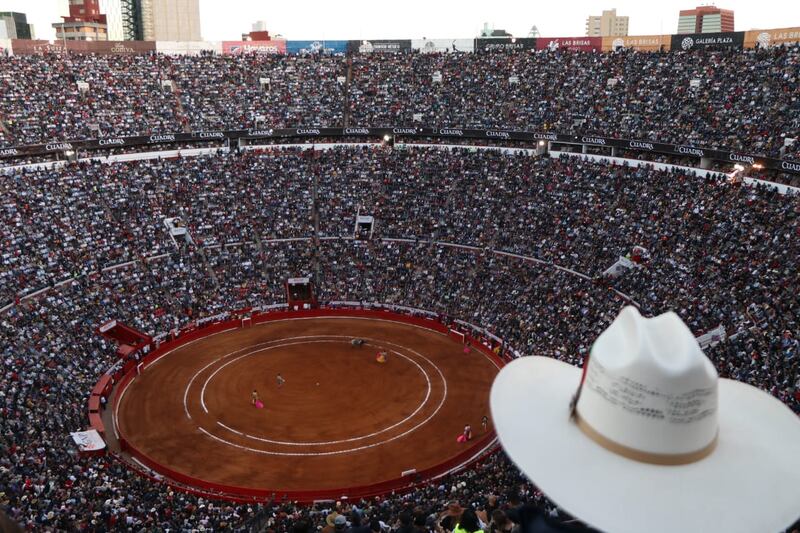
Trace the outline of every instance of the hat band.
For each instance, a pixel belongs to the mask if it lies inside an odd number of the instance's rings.
[[[689,464],[700,460],[712,453],[717,444],[718,438],[718,434],[716,434],[710,443],[697,451],[675,454],[665,454],[646,452],[625,446],[611,440],[601,434],[590,425],[577,413],[575,415],[575,422],[583,433],[602,447],[618,455],[637,461],[652,464],[673,466],[678,465]]]

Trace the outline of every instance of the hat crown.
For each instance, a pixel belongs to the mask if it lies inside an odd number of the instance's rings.
[[[702,351],[690,330],[673,311],[650,319],[643,318],[635,307],[625,307],[615,320],[598,338],[592,347],[585,374],[585,379],[576,411],[582,421],[604,438],[623,447],[649,454],[664,455],[686,454],[696,452],[712,444],[717,434],[717,372]]]

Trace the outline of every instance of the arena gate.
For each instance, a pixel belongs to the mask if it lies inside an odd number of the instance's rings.
[[[287,279],[285,286],[286,287],[287,303],[290,310],[316,309],[318,305],[313,282],[307,277],[300,277],[298,278],[291,278]]]

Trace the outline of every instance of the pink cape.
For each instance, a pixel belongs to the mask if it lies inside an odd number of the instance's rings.
[[[259,409],[260,409],[264,408],[264,404],[261,400],[257,400],[255,403],[255,407]]]
[[[459,443],[463,443],[467,442],[466,436],[462,434],[457,437],[457,442]]]

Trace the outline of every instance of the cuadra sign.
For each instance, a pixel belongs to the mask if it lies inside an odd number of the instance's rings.
[[[705,151],[702,149],[691,147],[683,146],[679,146],[677,150],[678,153],[698,156],[702,158],[705,154]]]
[[[98,145],[101,146],[118,145],[122,145],[126,144],[126,143],[125,139],[121,138],[114,138],[112,139],[99,139],[98,141]]]
[[[649,150],[651,151],[654,150],[654,145],[651,143],[636,141],[630,141],[629,143],[629,147],[634,148]]]
[[[152,135],[148,138],[150,143],[164,142],[168,142],[175,141],[175,135],[169,134],[167,135]]]
[[[46,150],[50,151],[61,150],[73,150],[73,144],[66,142],[57,142],[55,143],[48,143],[46,146]]]
[[[583,136],[580,141],[586,143],[590,144],[605,145],[607,141],[603,138],[586,136]]]
[[[193,134],[198,138],[224,138],[225,136],[223,132],[219,131],[215,132],[200,132]]]
[[[751,164],[751,165],[755,163],[753,156],[742,155],[734,153],[730,153],[728,158],[732,161],[744,162]]]
[[[254,129],[252,130],[248,130],[247,133],[248,136],[253,136],[264,137],[273,136],[275,130],[271,129],[265,130]]]
[[[441,135],[458,136],[462,136],[464,135],[463,130],[459,129],[440,129],[436,131]]]

